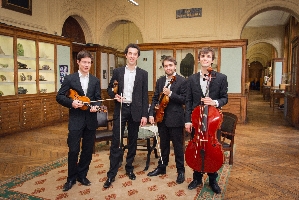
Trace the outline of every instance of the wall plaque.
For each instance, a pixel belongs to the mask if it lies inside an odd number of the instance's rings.
[[[184,9],[176,10],[176,19],[185,18],[201,17],[202,17],[202,8],[193,8],[189,9]]]

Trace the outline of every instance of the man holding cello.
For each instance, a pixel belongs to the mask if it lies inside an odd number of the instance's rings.
[[[201,65],[201,70],[197,73],[190,76],[187,81],[187,87],[185,114],[185,130],[190,133],[191,131],[192,138],[197,132],[206,133],[209,131],[209,126],[203,131],[196,129],[194,124],[204,124],[203,118],[195,119],[193,118],[194,112],[199,107],[204,106],[210,110],[213,110],[208,107],[216,107],[218,115],[222,117],[218,110],[228,102],[228,96],[227,92],[228,88],[227,76],[212,70],[212,63],[215,58],[215,53],[213,48],[209,47],[204,47],[199,52],[198,58]],[[206,171],[204,167],[208,164],[206,158],[211,152],[205,152],[209,149],[200,149],[195,152],[194,155],[188,155],[192,151],[188,151],[188,146],[185,153],[187,164],[194,170],[193,175],[193,181],[188,185],[188,189],[192,190],[202,184],[203,173],[208,172],[209,180],[209,185],[215,194],[220,194],[221,190],[216,180],[218,176],[217,171],[219,170]],[[208,147],[209,137],[205,137],[203,140],[201,137],[197,144]],[[187,158],[202,159],[200,163],[187,160]],[[220,166],[223,162],[223,152],[221,147],[220,147],[222,158],[220,155]],[[192,168],[188,162],[198,165],[197,167]],[[211,159],[216,159],[212,152]],[[215,139],[218,144],[213,146],[220,146],[215,136]],[[215,127],[216,132],[219,127]],[[208,118],[206,121],[212,120]],[[212,161],[210,165],[214,165]]]
[[[152,99],[152,103],[149,112],[149,122],[152,124],[156,122],[158,127],[159,137],[160,135],[161,156],[157,168],[153,171],[148,173],[148,176],[156,176],[160,174],[166,174],[166,168],[168,164],[169,160],[170,148],[170,140],[172,140],[173,145],[174,149],[176,166],[178,175],[176,181],[179,185],[185,181],[184,153],[183,146],[184,111],[183,106],[185,102],[186,89],[185,86],[185,78],[181,76],[176,73],[176,66],[177,62],[172,56],[168,56],[163,59],[162,63],[166,76],[160,77],[157,81],[154,95]]]

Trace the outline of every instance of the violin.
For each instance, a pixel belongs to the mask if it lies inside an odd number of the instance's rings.
[[[91,103],[90,99],[86,96],[81,96],[77,93],[78,92],[72,89],[70,89],[69,92],[69,97],[73,100],[79,100],[81,103],[85,104],[81,107],[79,108],[82,110],[87,110],[90,106],[91,108],[91,106],[90,102]],[[103,106],[100,106],[97,110],[97,111],[106,112],[107,112],[107,107],[102,105]],[[94,102],[96,102],[95,100]]]
[[[114,94],[117,94],[118,90],[118,84],[117,80],[114,80],[113,86],[113,90]]]
[[[156,112],[155,119],[156,123],[159,123],[163,121],[164,115],[164,111],[167,106],[169,102],[169,96],[164,94],[165,93],[161,92],[160,95],[158,103],[155,107]],[[176,80],[176,78],[174,75],[166,86],[166,88]]]
[[[218,109],[213,106],[207,105],[200,105],[195,107],[192,113],[191,117],[192,121],[192,125],[194,128],[194,135],[193,139],[189,141],[185,151],[185,160],[189,167],[196,171],[201,172],[213,173],[219,170],[223,164],[224,160],[224,155],[222,147],[217,138],[217,132],[221,125],[223,118],[222,113],[220,113]],[[211,71],[209,71],[208,79],[208,86],[211,80]],[[207,86],[207,88],[206,96],[208,96],[209,91]]]

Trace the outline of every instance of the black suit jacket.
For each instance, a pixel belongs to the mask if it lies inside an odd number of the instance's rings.
[[[58,92],[56,98],[57,102],[63,106],[70,108],[69,113],[69,124],[68,126],[69,130],[80,130],[86,123],[89,130],[95,130],[97,127],[97,112],[90,112],[89,109],[85,110],[81,110],[80,108],[75,109],[72,106],[73,99],[69,98],[68,95],[69,89],[73,89],[77,92],[79,96],[85,96],[81,84],[78,71],[74,73],[69,75],[65,77],[61,87]],[[86,96],[92,101],[96,101],[101,99],[101,92],[100,83],[99,79],[89,73],[89,79],[88,88]],[[100,102],[97,102],[96,105],[100,105]]]
[[[140,122],[142,117],[148,117],[148,104],[149,106],[148,99],[148,72],[138,67],[136,69],[136,74],[134,83],[132,96],[131,111],[132,117],[135,122]],[[115,95],[113,91],[113,84],[115,79],[118,83],[118,89],[117,94],[121,95],[121,92],[123,95],[124,83],[125,66],[123,67],[117,68],[113,70],[113,75],[108,86],[107,90],[110,97],[114,99]],[[120,108],[120,104],[119,102],[115,100],[115,104],[114,115],[119,115]]]
[[[191,122],[191,116],[193,109],[197,106],[201,104],[201,98],[204,97],[203,91],[202,91],[200,83],[200,72],[197,73],[192,75],[188,78],[187,83],[187,89],[185,113],[185,122]],[[217,100],[219,104],[219,108],[220,108],[226,104],[227,104],[228,100],[228,93],[227,95],[228,87],[227,76],[223,74],[218,72],[212,71],[212,79],[209,86],[209,97],[214,100]]]
[[[184,110],[183,106],[185,102],[186,95],[185,78],[177,74],[176,73],[176,77],[175,81],[171,84],[170,91],[171,89],[172,93],[169,99],[169,102],[167,106],[164,111],[164,115],[165,125],[168,127],[177,127],[184,126]],[[165,86],[166,76],[161,76],[157,81],[154,95],[152,99],[152,103],[149,112],[149,116],[155,116],[155,108],[154,108],[156,104],[159,104],[159,100],[161,92],[163,91],[163,87]]]

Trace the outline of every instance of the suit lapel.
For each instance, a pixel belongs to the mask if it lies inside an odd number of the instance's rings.
[[[201,98],[202,97],[204,96],[203,92],[201,88],[200,80],[201,76],[200,78],[200,73],[197,73],[195,77],[194,81],[195,89],[196,87],[199,92]]]
[[[175,88],[176,83],[177,85],[177,80],[178,76],[177,73],[175,77],[176,79],[176,80],[172,82],[170,89],[173,90],[173,88]]]
[[[166,80],[166,76],[163,76],[160,80],[160,86],[159,91],[161,91],[162,92],[165,85]]]
[[[91,86],[93,81],[93,76],[92,78],[91,74],[89,74],[89,81],[87,91],[87,93],[86,95],[87,97],[90,91]]]
[[[216,72],[214,71],[211,72],[211,75],[212,79],[211,77],[210,87],[208,88],[212,88],[213,87],[216,80]]]
[[[120,88],[119,89],[120,93],[124,94],[123,93],[124,87],[124,79],[125,71],[125,67],[123,67],[120,69],[120,73],[118,79],[119,77],[119,84]]]

